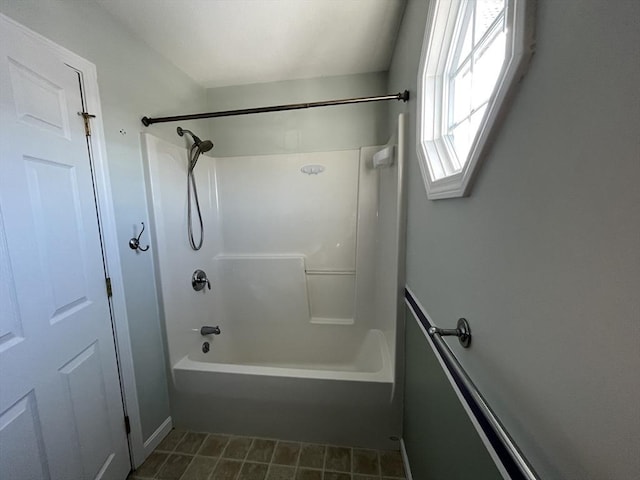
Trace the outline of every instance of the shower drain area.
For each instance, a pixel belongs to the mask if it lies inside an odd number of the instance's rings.
[[[147,479],[168,480],[406,480],[400,450],[376,450],[351,447],[286,441],[274,439],[172,430],[140,468],[130,474],[127,480],[143,480]]]

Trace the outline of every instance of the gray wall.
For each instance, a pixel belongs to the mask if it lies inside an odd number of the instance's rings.
[[[463,351],[452,341],[456,355],[544,479],[627,479],[640,477],[640,346],[640,88],[640,3],[634,0],[559,0],[538,2],[536,55],[468,198],[436,201],[427,200],[415,153],[411,150],[408,165],[408,227],[407,282],[436,324],[450,328],[462,315],[470,320],[474,336],[473,348]],[[427,11],[426,0],[409,0],[390,72],[390,90],[410,88],[415,97],[416,77]],[[415,145],[415,102],[409,105],[411,144]],[[421,422],[408,411],[406,422]]]
[[[235,156],[339,150],[358,148],[362,146],[384,144],[388,139],[387,115],[388,105],[384,102],[355,105],[337,106],[213,119],[208,121],[210,136],[216,144],[212,154],[216,156]],[[217,88],[207,90],[208,111],[217,111],[368,96],[386,94],[387,73],[371,73],[367,74],[286,81]]]
[[[121,26],[105,11],[88,2],[49,0],[0,0],[0,11],[8,16],[92,62],[97,66],[108,157],[126,294],[126,301],[135,367],[143,433],[145,440],[170,415],[163,344],[151,252],[137,254],[128,248],[128,239],[139,230],[141,221],[149,224],[145,195],[139,133],[145,129],[138,120],[144,115],[154,116],[201,109],[205,99],[205,91]],[[175,125],[149,128],[154,133],[171,141],[183,143],[175,133]],[[141,241],[149,244],[148,236]]]
[[[413,479],[480,480],[500,480],[502,477],[455,393],[451,387],[449,381],[431,348],[425,344],[425,338],[409,307],[405,311],[406,322],[405,341],[405,367],[403,439],[410,462]]]

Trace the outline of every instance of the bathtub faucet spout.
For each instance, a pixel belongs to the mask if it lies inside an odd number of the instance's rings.
[[[202,326],[200,330],[200,334],[204,336],[209,335],[219,335],[221,332],[219,326],[211,327],[213,326]]]

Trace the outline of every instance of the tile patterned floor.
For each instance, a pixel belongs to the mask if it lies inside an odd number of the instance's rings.
[[[172,430],[140,468],[129,476],[128,480],[347,480],[405,480],[400,451],[385,451],[316,444],[282,441],[270,439],[180,431]]]

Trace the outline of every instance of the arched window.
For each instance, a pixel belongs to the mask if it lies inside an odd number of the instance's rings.
[[[432,199],[458,197],[469,194],[472,177],[494,128],[514,85],[523,75],[533,50],[533,0],[436,0],[431,3],[418,77],[418,154],[428,196]]]

